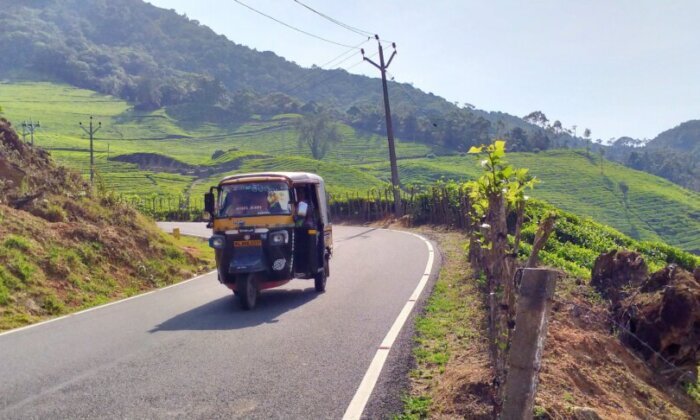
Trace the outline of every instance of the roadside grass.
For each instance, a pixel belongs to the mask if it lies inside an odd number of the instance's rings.
[[[103,227],[102,233],[112,238],[77,241],[72,240],[69,232],[86,233],[96,232],[95,226],[85,227],[78,223],[47,223],[43,220],[0,205],[0,271],[0,331],[15,328],[124,298],[186,279],[214,268],[214,255],[205,240],[183,236],[176,239],[159,231],[141,216],[134,223],[144,226],[146,231],[137,233],[149,245],[136,247],[130,240],[121,240],[112,227]]]
[[[414,419],[455,415],[459,410],[444,389],[459,385],[452,374],[457,366],[465,366],[471,364],[474,371],[487,368],[478,354],[485,350],[485,328],[481,298],[482,293],[479,289],[477,281],[472,279],[464,248],[465,236],[460,233],[426,228],[422,228],[423,233],[436,240],[443,257],[442,267],[431,295],[426,304],[423,314],[417,317],[415,322],[416,338],[413,352],[416,366],[410,373],[410,388],[403,398],[404,404],[403,412],[395,416],[396,419]],[[489,411],[490,407],[481,403],[481,407],[469,406],[477,411],[481,409]],[[467,380],[479,378],[473,377]]]

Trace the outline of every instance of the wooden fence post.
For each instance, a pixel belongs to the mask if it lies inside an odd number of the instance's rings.
[[[555,270],[536,268],[525,268],[522,273],[516,308],[515,329],[513,333],[508,360],[508,369],[506,378],[503,408],[501,414],[501,419],[531,419],[533,415],[533,408],[545,339],[547,332],[547,326],[556,284],[557,274]]]

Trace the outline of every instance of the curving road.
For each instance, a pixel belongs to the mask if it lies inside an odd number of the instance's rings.
[[[428,247],[422,239],[406,233],[368,228],[338,226],[334,228],[335,252],[326,294],[315,294],[311,280],[294,280],[283,288],[264,291],[255,311],[242,311],[229,290],[218,283],[214,272],[158,291],[28,328],[0,334],[0,418],[342,418],[386,336],[417,287],[429,260]],[[180,224],[182,233],[209,235],[203,224]],[[381,379],[372,399],[377,399],[382,385],[389,381]],[[407,353],[411,346],[404,343],[400,352]],[[172,229],[172,224],[162,224],[163,229]]]

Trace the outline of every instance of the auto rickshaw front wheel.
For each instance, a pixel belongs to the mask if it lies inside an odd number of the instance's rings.
[[[259,292],[256,279],[254,273],[236,276],[236,288],[237,293],[235,294],[240,300],[242,308],[246,310],[252,310],[256,305]]]

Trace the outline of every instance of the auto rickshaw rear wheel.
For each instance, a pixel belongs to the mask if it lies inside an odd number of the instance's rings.
[[[327,257],[324,257],[324,265],[322,269],[314,275],[314,280],[315,290],[320,293],[325,292],[327,279],[329,261]]]
[[[256,279],[254,273],[241,275],[236,276],[236,285],[237,297],[240,299],[241,305],[245,310],[252,310],[256,305],[259,292]]]

